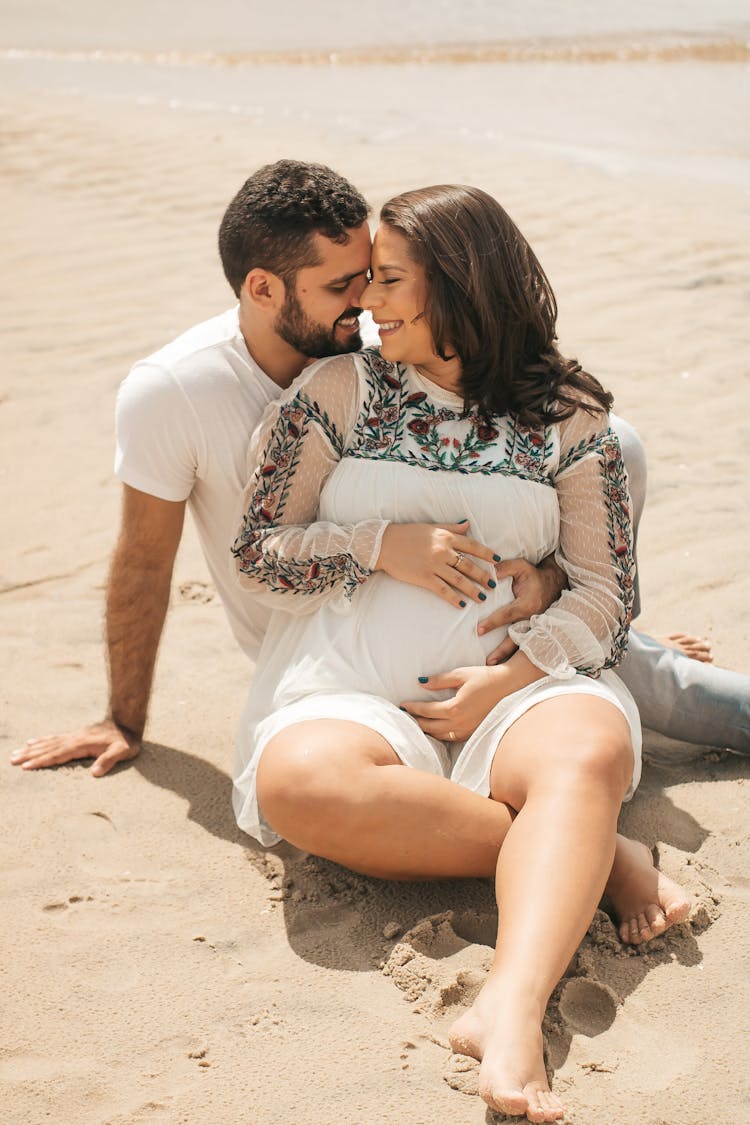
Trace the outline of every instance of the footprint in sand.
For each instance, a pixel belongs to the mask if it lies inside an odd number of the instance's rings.
[[[182,601],[203,604],[207,604],[211,602],[215,599],[215,591],[213,586],[204,582],[196,581],[188,581],[179,585],[179,596]]]
[[[169,1125],[174,1120],[170,1104],[172,1100],[171,1095],[159,1100],[150,1100],[140,1105],[131,1111],[124,1114],[111,1117],[107,1116],[107,1125]]]
[[[592,1037],[601,1034],[611,1026],[617,1013],[618,1000],[614,993],[605,985],[593,980],[582,978],[572,978],[564,983],[558,1003],[558,1011],[569,1031]]]
[[[446,1017],[457,1008],[462,1008],[472,1003],[484,981],[491,962],[492,949],[485,941],[494,939],[494,918],[447,912],[424,919],[404,935],[391,951],[382,971],[405,993],[405,998],[415,1005],[414,1011],[433,1018]]]
[[[89,903],[95,901],[94,896],[90,895],[85,896],[77,895],[71,895],[67,900],[54,901],[47,904],[42,907],[43,911],[52,913],[66,911],[72,906],[82,903]]]
[[[475,1059],[465,1055],[457,1054],[451,1054],[446,1064],[443,1075],[443,1079],[452,1089],[470,1096],[479,1096],[479,1077],[480,1063]]]

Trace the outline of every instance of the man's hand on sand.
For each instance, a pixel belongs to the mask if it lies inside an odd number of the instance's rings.
[[[141,749],[141,740],[134,735],[121,729],[110,718],[66,734],[28,740],[24,747],[18,749],[11,756],[11,763],[25,770],[32,770],[60,765],[79,759],[94,758],[90,771],[93,776],[103,776],[119,763],[135,758]]]
[[[495,629],[529,619],[533,616],[542,613],[559,597],[567,582],[566,576],[551,556],[537,567],[523,559],[506,560],[495,565],[495,572],[498,580],[511,578],[514,600],[479,623],[478,630],[481,636]],[[503,663],[517,651],[517,647],[509,636],[487,656],[486,664],[491,666]]]

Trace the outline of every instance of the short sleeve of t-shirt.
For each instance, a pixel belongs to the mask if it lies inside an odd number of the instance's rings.
[[[185,501],[192,491],[200,457],[201,429],[193,407],[174,375],[157,364],[144,362],[136,365],[119,388],[116,405],[116,441],[115,474],[125,484],[138,490],[168,501]]]

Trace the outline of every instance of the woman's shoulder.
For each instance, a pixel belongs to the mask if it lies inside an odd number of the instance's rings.
[[[316,360],[307,367],[281,395],[279,401],[285,403],[298,397],[305,398],[311,394],[335,397],[343,391],[350,391],[364,382],[384,383],[391,387],[400,385],[401,378],[398,366],[384,359],[377,348],[369,347],[357,352],[345,353]]]
[[[560,471],[586,456],[594,453],[601,452],[603,444],[611,433],[609,414],[595,398],[584,390],[575,389],[569,397],[573,400],[566,408],[564,416],[554,423],[559,436]],[[613,434],[613,441],[618,441]]]

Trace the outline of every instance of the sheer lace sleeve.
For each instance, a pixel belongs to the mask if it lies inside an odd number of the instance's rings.
[[[283,398],[269,407],[252,440],[249,457],[249,482],[243,497],[244,517],[232,548],[240,584],[271,606],[298,613],[308,613],[321,600],[337,593],[348,600],[371,573],[378,556],[387,521],[372,518],[346,527],[318,521],[319,500],[324,484],[340,460],[359,409],[359,385],[355,357],[346,355],[321,362],[300,378]]]
[[[560,508],[560,544],[555,558],[568,577],[569,587],[544,613],[509,628],[511,637],[537,667],[558,678],[569,678],[577,671],[593,674],[617,663],[625,652],[633,601],[634,565],[630,502],[626,477],[618,438],[609,428],[606,417],[580,409],[569,419],[559,424],[560,458],[554,481]]]

